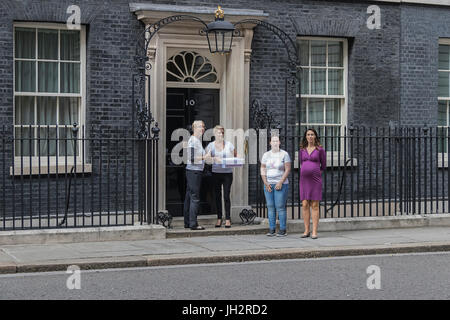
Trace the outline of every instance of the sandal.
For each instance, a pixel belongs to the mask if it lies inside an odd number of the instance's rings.
[[[304,234],[300,237],[302,238],[306,238],[310,237],[310,232],[306,233],[308,234]]]

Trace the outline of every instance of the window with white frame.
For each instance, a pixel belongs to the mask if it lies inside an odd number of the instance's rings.
[[[54,158],[58,157],[73,156],[75,149],[77,156],[81,155],[79,145],[75,148],[72,129],[74,123],[81,127],[84,122],[84,103],[85,45],[85,30],[83,26],[80,30],[70,30],[64,25],[32,23],[15,23],[14,28],[14,119],[15,157],[26,156],[30,157],[47,156]],[[79,139],[81,130],[77,132]]]
[[[302,99],[301,110],[297,110],[298,114],[298,119],[301,119],[301,125],[297,123],[298,133],[301,137],[307,128],[315,128],[321,138],[321,142],[327,151],[340,151],[341,145],[338,138],[331,138],[339,136],[342,132],[346,117],[346,85],[347,63],[347,43],[345,39],[323,38],[299,38],[298,43],[300,51],[301,67],[301,95]],[[325,134],[328,138],[324,139]]]
[[[438,136],[440,136],[438,143],[438,152],[448,152],[448,132],[450,125],[450,39],[441,39],[439,43],[438,74],[439,72],[438,89]]]

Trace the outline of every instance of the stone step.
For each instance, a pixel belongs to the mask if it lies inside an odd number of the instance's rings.
[[[180,227],[169,229],[166,230],[166,237],[169,238],[199,237],[206,236],[238,235],[255,234],[265,234],[268,230],[268,225],[256,223],[251,225],[233,224],[231,228],[225,228],[223,225],[221,228],[217,228],[204,224],[205,230],[195,230],[185,229],[184,226],[180,228]],[[200,222],[199,220],[199,224],[202,225]],[[215,219],[214,223],[217,221]]]
[[[197,218],[198,224],[206,227],[209,226],[213,226],[216,224],[217,220],[217,215],[199,215]],[[171,225],[174,229],[179,228],[183,228],[184,230],[184,217],[174,217],[172,221]],[[225,221],[222,222],[225,223]]]

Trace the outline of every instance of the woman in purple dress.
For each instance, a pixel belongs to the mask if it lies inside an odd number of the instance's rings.
[[[299,151],[300,173],[300,199],[302,202],[302,209],[305,231],[301,237],[304,238],[311,236],[312,239],[317,239],[317,232],[319,220],[319,201],[322,200],[322,171],[326,169],[326,153],[320,144],[320,140],[317,132],[313,129],[308,129],[304,134]],[[310,232],[310,219],[312,213],[313,230],[311,235]]]

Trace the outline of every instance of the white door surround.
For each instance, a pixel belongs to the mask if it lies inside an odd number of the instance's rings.
[[[241,129],[245,132],[249,127],[249,78],[251,46],[255,24],[243,25],[239,36],[233,38],[232,51],[227,55],[212,55],[209,51],[207,40],[204,35],[200,35],[199,30],[204,27],[201,23],[189,20],[182,20],[163,27],[152,38],[147,52],[152,66],[150,70],[151,88],[150,106],[153,117],[160,124],[161,132],[159,146],[159,164],[165,164],[166,153],[165,149],[167,136],[165,136],[166,120],[166,87],[173,87],[220,88],[220,124],[227,129]],[[185,50],[197,52],[209,59],[216,69],[219,79],[219,84],[183,83],[166,83],[166,62],[175,54]],[[163,18],[174,15],[183,14],[195,16],[208,23],[213,21],[215,8],[191,7],[145,4],[130,4],[130,10],[136,14],[137,18],[145,23],[147,27]],[[234,169],[233,183],[231,192],[232,206],[232,220],[239,219],[238,215],[240,211],[248,206],[248,165]],[[263,11],[255,10],[225,9],[225,18],[232,23],[244,19],[251,18],[263,20],[268,16]],[[159,167],[159,210],[165,209],[166,190],[165,185],[165,165]],[[239,156],[244,158],[244,141],[234,141]]]

